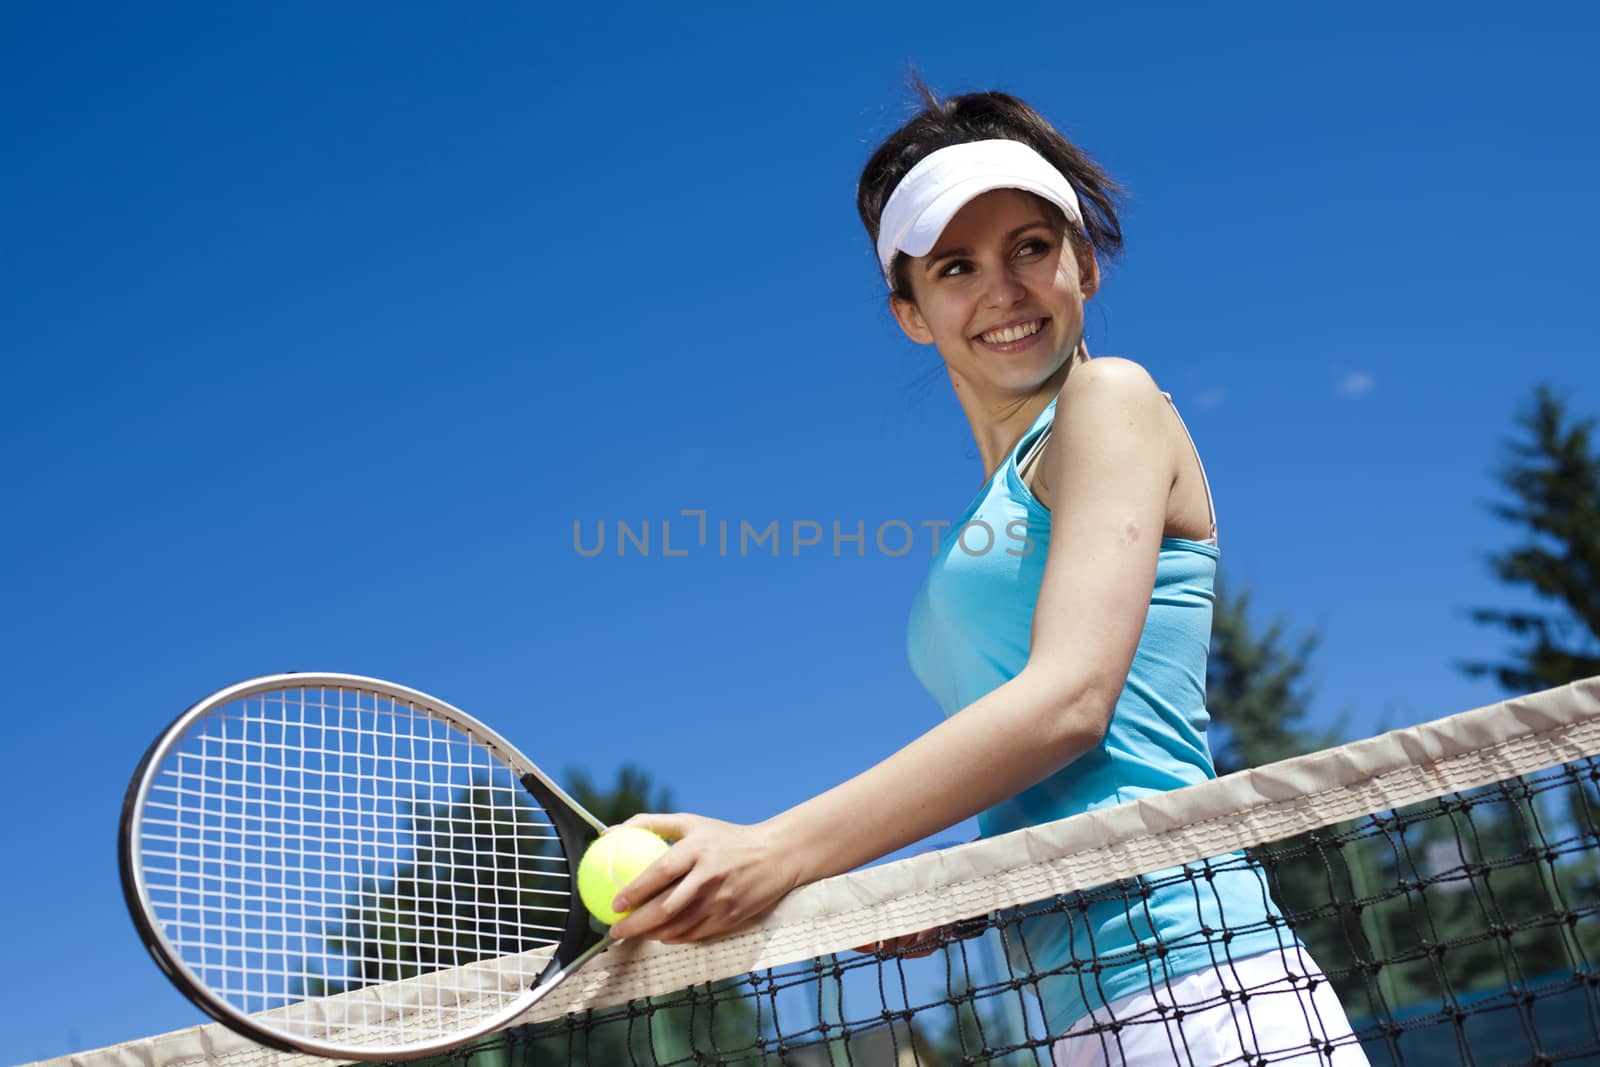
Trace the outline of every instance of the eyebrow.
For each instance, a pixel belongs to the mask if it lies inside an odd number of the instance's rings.
[[[930,256],[925,267],[925,272],[933,270],[941,262],[951,257],[972,255],[971,250],[963,247],[943,251],[934,256]],[[1008,243],[1026,231],[1038,227],[1048,227],[1049,223],[1042,217],[1023,224],[1013,229],[1004,235],[1001,243]]]

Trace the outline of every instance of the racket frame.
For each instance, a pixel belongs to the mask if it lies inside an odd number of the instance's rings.
[[[577,883],[578,861],[587,847],[607,827],[582,807],[505,738],[459,708],[419,690],[377,678],[352,674],[286,672],[245,680],[216,691],[183,711],[149,746],[135,770],[126,793],[120,819],[118,861],[124,899],[142,942],[163,973],[196,1007],[242,1036],[277,1050],[367,1061],[380,1061],[421,1056],[444,1051],[509,1025],[563,980],[610,946],[609,931],[597,931],[581,901]],[[403,1045],[341,1045],[271,1030],[212,991],[183,959],[154,916],[140,859],[143,820],[151,768],[158,767],[196,722],[220,707],[266,693],[296,689],[346,690],[380,696],[413,707],[471,737],[510,770],[548,816],[568,860],[570,906],[562,936],[542,974],[508,1006],[460,1030],[426,1041]]]

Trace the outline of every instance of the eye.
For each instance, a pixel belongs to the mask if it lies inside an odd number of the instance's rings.
[[[1051,249],[1050,243],[1045,239],[1038,237],[1031,237],[1024,240],[1018,247],[1014,255],[1018,257],[1033,255],[1040,255],[1048,253]]]
[[[955,259],[945,264],[938,272],[938,277],[950,277],[971,272],[972,265],[970,261],[963,259]]]

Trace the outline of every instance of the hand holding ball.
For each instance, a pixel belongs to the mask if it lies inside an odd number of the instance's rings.
[[[578,885],[581,900],[593,916],[606,925],[613,925],[626,914],[614,912],[610,906],[617,893],[668,850],[668,843],[653,832],[637,827],[623,826],[606,832],[586,850],[579,864]]]

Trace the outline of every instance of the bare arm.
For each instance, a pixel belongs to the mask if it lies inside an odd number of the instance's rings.
[[[844,783],[756,826],[735,826],[689,815],[646,815],[631,819],[679,842],[618,896],[618,909],[637,908],[613,929],[615,936],[691,940],[728,930],[763,912],[793,887],[858,866],[961,821],[1039,782],[1099,743],[1123,686],[1144,624],[1175,470],[1164,425],[1165,401],[1143,370],[1125,361],[1101,359],[1076,369],[1061,392],[1045,469],[1055,497],[1047,562],[1034,619],[1030,657],[1023,672],[871,768]]]

